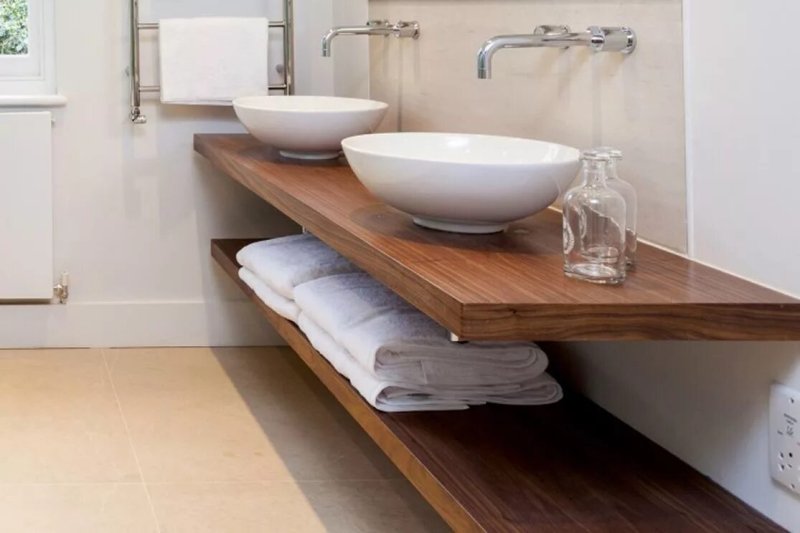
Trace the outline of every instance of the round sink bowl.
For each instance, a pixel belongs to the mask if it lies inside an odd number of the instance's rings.
[[[483,234],[503,231],[511,222],[539,212],[551,205],[573,180],[579,169],[580,150],[562,145],[527,139],[481,135],[434,133],[390,133],[358,136],[345,139],[342,144],[346,157],[357,177],[374,195],[388,204],[411,215],[415,223],[428,228],[459,233]]]
[[[371,132],[375,130],[385,115],[389,105],[382,102],[361,99],[315,96],[253,96],[235,99],[233,103],[238,118],[251,134],[259,140],[277,148],[284,157],[307,159],[335,159],[341,155],[341,141],[347,137]]]

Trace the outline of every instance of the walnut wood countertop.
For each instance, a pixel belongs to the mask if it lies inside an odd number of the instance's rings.
[[[369,194],[344,161],[309,163],[286,160],[248,135],[196,135],[194,148],[216,167],[270,203],[399,294],[403,298],[464,340],[497,340],[530,339],[539,341],[705,339],[730,340],[800,340],[800,301],[651,246],[640,245],[638,268],[621,287],[599,286],[566,278],[562,271],[560,214],[549,210],[514,224],[504,233],[487,236],[455,235],[416,227],[408,215],[388,207]]]

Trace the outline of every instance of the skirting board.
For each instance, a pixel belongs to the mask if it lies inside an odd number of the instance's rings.
[[[65,305],[0,305],[0,348],[113,347],[182,346],[248,346],[281,345],[286,343],[263,320],[253,305],[247,301],[204,302],[200,301],[133,302],[69,303]]]

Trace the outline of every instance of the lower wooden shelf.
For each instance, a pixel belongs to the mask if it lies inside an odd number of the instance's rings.
[[[559,404],[539,408],[488,406],[458,412],[385,414],[377,411],[367,404],[341,375],[313,348],[300,330],[291,322],[271,311],[239,278],[235,253],[251,241],[239,240],[212,240],[212,257],[255,304],[282,337],[440,515],[455,531],[606,531],[610,532],[639,531],[781,531],[783,530],[672,455],[586,399],[570,394]]]

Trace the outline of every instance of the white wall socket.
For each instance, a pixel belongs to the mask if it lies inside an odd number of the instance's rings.
[[[772,478],[800,496],[800,392],[779,384],[774,384],[771,389],[770,402],[769,444],[770,452],[770,470]]]

